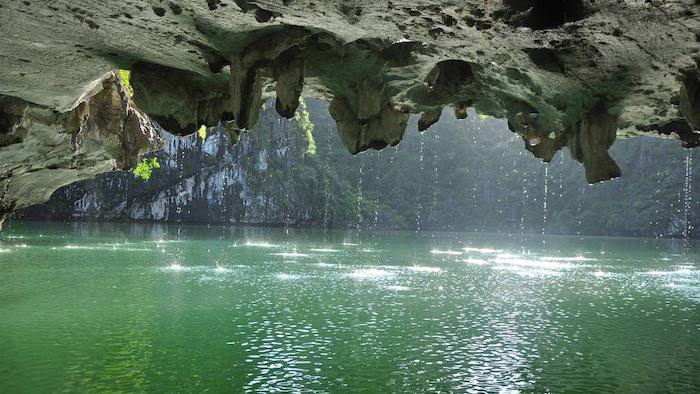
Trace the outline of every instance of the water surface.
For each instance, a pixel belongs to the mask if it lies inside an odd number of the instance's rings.
[[[211,226],[116,225],[12,223],[0,235],[0,392],[178,392],[284,391],[347,392],[671,392],[700,392],[700,271],[696,244],[685,245],[680,241],[563,237],[529,237],[459,233],[355,233]]]

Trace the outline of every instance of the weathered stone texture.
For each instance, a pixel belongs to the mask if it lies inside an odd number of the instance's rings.
[[[74,135],[68,129],[41,134],[21,124],[30,108],[41,108],[49,117],[73,111],[65,126],[74,130],[86,120],[83,104],[102,88],[103,74],[117,68],[131,69],[135,104],[169,130],[181,134],[193,133],[199,125],[224,121],[233,141],[256,123],[261,104],[276,92],[278,113],[292,117],[300,94],[328,99],[344,143],[352,153],[399,144],[408,115],[422,112],[421,130],[430,127],[443,107],[453,106],[458,117],[466,116],[466,107],[474,106],[480,113],[507,119],[513,131],[522,136],[529,150],[548,161],[556,150],[580,140],[571,151],[589,170],[589,181],[601,181],[620,174],[603,147],[618,137],[646,134],[674,136],[688,148],[700,145],[699,71],[700,53],[700,11],[696,0],[477,0],[411,0],[402,2],[382,0],[243,0],[103,1],[0,1],[1,116],[0,155],[16,155],[29,137],[55,154],[55,161],[70,161],[74,154],[55,151],[52,135]],[[113,149],[108,156],[132,164]],[[52,155],[35,159],[46,168]],[[113,130],[104,130],[99,137],[108,141]],[[605,105],[604,122],[597,107]]]

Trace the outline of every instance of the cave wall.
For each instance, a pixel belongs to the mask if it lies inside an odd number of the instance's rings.
[[[133,107],[132,102],[116,76],[110,72],[101,82],[102,90],[67,113],[62,113],[12,97],[0,96],[0,116],[2,127],[0,137],[0,222],[6,214],[17,209],[46,201],[55,190],[62,186],[118,168],[130,168],[135,166],[140,155],[161,145],[160,137],[150,120]]]
[[[608,150],[615,139],[643,134],[678,138],[686,148],[699,146],[700,22],[697,0],[584,0],[404,1],[332,0],[321,2],[305,0],[208,0],[65,2],[0,0],[0,56],[4,64],[0,74],[0,153],[7,168],[14,167],[18,156],[27,156],[28,139],[35,141],[32,149],[48,149],[54,155],[33,155],[33,167],[45,169],[56,167],[52,160],[71,161],[74,156],[71,149],[57,150],[54,136],[69,134],[53,119],[33,122],[30,129],[23,114],[25,104],[35,118],[80,116],[86,103],[104,88],[104,74],[117,68],[131,70],[135,106],[178,135],[192,133],[200,123],[212,126],[222,121],[233,141],[256,124],[262,103],[275,94],[277,111],[287,118],[294,113],[300,94],[329,100],[342,142],[353,155],[367,149],[379,149],[401,143],[409,114],[421,114],[423,130],[436,122],[443,107],[454,107],[457,118],[464,118],[470,105],[485,114],[506,119],[512,131],[521,136],[526,149],[545,161],[566,146],[586,167],[589,182],[598,182],[621,175]],[[135,161],[111,157],[120,154],[113,150],[105,156],[71,168],[60,177],[45,177],[33,170],[19,179],[17,171],[3,171],[4,184],[12,190],[3,199],[3,212],[37,201],[28,195],[47,196],[57,185],[105,170],[108,156],[129,166]],[[100,139],[113,132],[120,140],[121,127],[101,132]],[[131,153],[143,149],[137,142]]]
[[[221,125],[209,128],[204,139],[198,135],[178,136],[160,128],[164,148],[146,155],[157,159],[160,166],[147,182],[128,171],[114,171],[100,175],[93,179],[75,183],[57,190],[48,202],[20,211],[21,217],[39,219],[131,221],[138,220],[178,223],[194,222],[281,225],[347,225],[357,218],[354,185],[347,184],[327,163],[308,151],[308,136],[295,119],[287,120],[281,118],[275,113],[274,102],[270,102],[254,130],[241,137],[239,142],[233,145],[227,132]],[[327,145],[322,148],[339,150],[341,144]],[[327,111],[325,106],[313,103],[314,107]],[[328,129],[316,133],[328,133]]]
[[[311,226],[324,228],[424,230],[433,231],[468,231],[520,233],[654,237],[700,237],[700,214],[696,208],[700,197],[700,189],[687,186],[700,182],[700,152],[679,150],[675,141],[646,137],[619,140],[610,150],[626,176],[615,181],[588,185],[584,166],[570,159],[570,151],[559,152],[546,167],[521,148],[520,138],[509,131],[505,121],[477,116],[470,110],[467,120],[460,120],[447,108],[441,115],[442,121],[425,133],[419,132],[417,116],[410,119],[402,143],[394,148],[351,156],[342,144],[325,102],[307,99],[309,115],[313,123],[314,154],[309,153],[310,139],[296,119],[285,120],[276,115],[273,101],[266,105],[254,130],[240,137],[239,143],[232,145],[227,132],[221,127],[210,128],[205,139],[197,135],[175,136],[163,130],[164,150],[147,155],[159,158],[160,167],[147,182],[126,171],[114,171],[58,189],[48,202],[22,210],[14,216],[21,219],[88,221],[147,221],[176,223],[259,224],[277,226]]]

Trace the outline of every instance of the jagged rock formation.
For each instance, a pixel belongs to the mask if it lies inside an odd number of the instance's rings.
[[[154,153],[161,165],[146,182],[127,171],[115,171],[60,188],[48,202],[18,212],[19,218],[86,220],[230,223],[347,228],[384,229],[540,233],[658,237],[684,237],[687,229],[700,228],[697,189],[686,189],[686,185],[700,182],[699,152],[678,150],[674,142],[648,137],[621,140],[610,149],[626,176],[614,182],[587,185],[584,168],[562,152],[546,167],[520,149],[519,137],[509,132],[505,121],[475,116],[471,110],[467,119],[458,121],[448,109],[441,114],[442,121],[428,134],[418,132],[417,115],[410,118],[402,144],[393,148],[352,157],[341,143],[325,102],[307,99],[309,115],[314,124],[311,140],[299,120],[283,120],[276,114],[273,101],[266,105],[254,130],[242,136],[234,146],[223,128],[209,128],[205,141],[197,135],[175,136],[164,131],[165,149]],[[698,238],[700,234],[690,230],[690,236]],[[549,215],[543,214],[545,199]]]
[[[64,185],[117,168],[130,168],[136,165],[139,155],[160,145],[160,137],[149,120],[133,107],[127,93],[113,74],[109,74],[101,83],[101,90],[68,113],[62,113],[12,97],[0,96],[0,164],[0,223],[6,214],[16,209],[43,202],[48,199],[53,191]]]
[[[129,172],[118,171],[100,175],[93,180],[75,183],[58,190],[48,203],[24,210],[25,217],[42,217],[91,220],[141,220],[171,222],[194,222],[281,225],[303,225],[344,224],[354,220],[357,215],[353,209],[356,205],[351,185],[342,183],[336,173],[307,152],[309,142],[296,120],[282,120],[269,107],[262,115],[254,131],[233,146],[224,127],[209,128],[205,140],[196,135],[177,136],[161,129],[164,145],[163,150],[149,154],[159,159],[160,167],[147,182]],[[294,174],[294,182],[289,182],[290,174]]]
[[[458,119],[467,116],[466,108],[473,105],[479,112],[508,120],[512,130],[522,136],[527,148],[546,161],[565,145],[588,169],[587,176],[592,183],[620,175],[606,150],[616,137],[643,134],[675,136],[688,148],[700,145],[699,75],[700,19],[697,0],[542,0],[444,1],[332,0],[320,2],[305,0],[206,0],[66,2],[0,0],[0,52],[4,67],[0,72],[0,94],[7,96],[2,122],[19,131],[16,99],[61,112],[74,111],[98,90],[104,72],[116,68],[131,69],[136,104],[166,128],[182,134],[192,133],[199,124],[213,125],[224,120],[232,138],[255,125],[261,103],[276,92],[278,113],[292,116],[300,93],[329,100],[344,144],[353,153],[398,144],[410,113],[423,113],[422,129],[434,124],[442,107],[453,106]]]

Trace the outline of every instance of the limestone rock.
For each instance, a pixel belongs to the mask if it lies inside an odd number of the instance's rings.
[[[31,133],[18,121],[40,110],[52,117],[61,117],[73,131],[85,121],[82,103],[100,91],[105,73],[118,68],[131,70],[136,104],[168,129],[179,134],[193,133],[201,123],[210,127],[223,120],[233,137],[253,127],[263,101],[277,92],[277,109],[283,116],[291,116],[303,87],[304,94],[330,101],[344,143],[352,153],[399,143],[406,118],[412,113],[433,114],[439,108],[453,106],[458,117],[466,116],[466,107],[474,106],[479,113],[507,119],[513,130],[527,140],[528,149],[547,160],[575,134],[588,142],[576,146],[576,156],[592,169],[589,179],[598,180],[618,173],[602,149],[611,138],[610,123],[591,108],[603,101],[620,138],[642,134],[674,136],[688,148],[700,145],[698,110],[698,71],[700,19],[697,0],[571,0],[552,2],[539,0],[449,1],[423,0],[394,1],[338,0],[248,0],[224,1],[176,0],[166,4],[107,0],[99,2],[69,1],[59,2],[0,0],[0,57],[4,66],[0,72],[0,106],[6,126],[0,141],[3,150],[19,150]],[[33,141],[44,150],[55,151],[52,131]],[[427,128],[434,119],[427,114],[421,125]],[[67,151],[55,160],[69,161],[72,154]],[[35,158],[47,166],[50,160],[47,156]],[[72,118],[54,114],[74,111]]]
[[[573,158],[583,163],[586,171],[586,178],[589,183],[595,183],[621,176],[621,170],[607,152],[615,141],[617,128],[615,118],[606,111],[604,105],[598,104],[572,129],[568,131],[568,138],[567,145]]]
[[[210,79],[190,72],[149,63],[137,63],[132,68],[130,81],[134,91],[133,99],[141,110],[146,113],[163,127],[177,134],[184,135],[192,133],[202,125],[216,125],[219,120],[229,120],[234,119],[231,110],[230,95],[227,87],[228,77],[217,75],[217,78]]]
[[[427,130],[427,129],[438,121],[442,113],[442,109],[436,109],[438,110],[433,110],[423,113],[420,118],[418,122],[418,130],[423,131]]]
[[[299,104],[299,100],[302,92],[304,80],[305,66],[304,59],[297,48],[291,48],[279,56],[274,62],[274,78],[276,82],[276,109],[279,114],[285,118],[289,118],[293,117]]]
[[[689,124],[696,130],[700,129],[700,70],[696,67],[685,71],[682,78],[683,85],[682,83],[680,94],[680,110],[685,116]]]
[[[0,97],[0,123],[4,127],[0,132],[3,143],[0,147],[0,218],[16,209],[46,201],[54,190],[69,183],[93,177],[97,174],[114,169],[127,169],[136,166],[140,154],[160,146],[160,138],[149,119],[137,110],[114,74],[110,73],[102,82],[102,90],[79,105],[71,112],[61,113],[14,98]]]

